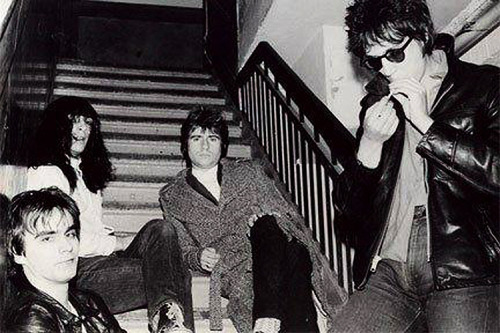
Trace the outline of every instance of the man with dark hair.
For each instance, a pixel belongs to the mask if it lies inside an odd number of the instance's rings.
[[[17,291],[8,307],[5,323],[5,327],[8,332],[79,332],[83,330],[88,333],[111,332],[122,332],[121,328],[104,303],[97,295],[69,288],[69,282],[76,274],[78,258],[80,225],[78,208],[73,200],[57,188],[50,188],[37,191],[24,192],[14,197],[9,207],[7,224],[8,254],[15,264],[16,272],[11,278]]]
[[[340,226],[352,236],[355,248],[353,271],[355,285],[358,290],[334,320],[334,328],[340,332],[399,332],[416,330],[423,323],[430,332],[478,332],[497,331],[499,326],[499,218],[500,174],[499,69],[492,66],[480,66],[460,61],[453,55],[453,37],[443,35],[435,36],[429,10],[424,0],[355,0],[347,10],[346,21],[350,51],[361,59],[361,64],[374,73],[374,79],[365,87],[368,93],[361,102],[360,125],[357,135],[357,160],[347,166],[337,181],[334,193]]]
[[[191,276],[182,259],[176,233],[172,224],[160,219],[151,220],[142,227],[136,235],[123,236],[115,234],[112,228],[104,224],[102,192],[113,177],[112,168],[108,152],[104,144],[98,114],[86,99],[73,96],[64,96],[50,103],[47,107],[34,144],[27,176],[27,188],[32,190],[52,186],[56,186],[74,199],[80,210],[81,234],[78,269],[75,283],[77,287],[98,293],[106,302],[113,313],[124,312],[147,306],[150,332],[159,333],[190,333],[194,327],[191,290],[190,286]]]
[[[191,269],[211,275],[210,288],[211,329],[221,329],[220,296],[228,298],[228,313],[238,332],[276,333],[280,332],[318,332],[317,315],[312,295],[313,289],[329,319],[344,301],[345,296],[313,238],[295,207],[286,201],[259,164],[246,160],[229,160],[224,158],[228,148],[228,128],[220,110],[199,109],[190,113],[181,130],[181,150],[189,168],[182,171],[160,191],[160,199],[165,219],[172,222],[176,228],[185,261]]]

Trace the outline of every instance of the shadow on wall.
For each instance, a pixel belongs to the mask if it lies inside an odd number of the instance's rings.
[[[58,16],[61,0],[26,0],[16,2],[7,20],[4,24],[4,30],[0,40],[0,164],[6,164],[25,165],[29,148],[29,142],[40,120],[42,111],[50,95],[55,60],[58,52]]]

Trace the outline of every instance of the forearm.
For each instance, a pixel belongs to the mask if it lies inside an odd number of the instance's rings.
[[[485,136],[470,134],[464,132],[449,125],[440,123],[434,123],[422,139],[417,148],[417,152],[443,169],[458,179],[462,180],[470,185],[478,191],[498,196],[500,192],[500,163],[498,143],[500,136],[498,133],[490,133],[489,140],[485,140]]]

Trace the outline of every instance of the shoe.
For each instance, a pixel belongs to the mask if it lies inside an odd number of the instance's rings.
[[[260,318],[256,320],[255,325],[253,331],[253,333],[278,333],[280,330],[280,326],[281,322],[279,319],[273,318]]]
[[[192,333],[192,331],[184,326],[184,317],[181,309],[177,303],[168,303],[159,311],[158,328],[157,333]]]

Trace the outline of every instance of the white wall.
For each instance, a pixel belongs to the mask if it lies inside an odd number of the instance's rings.
[[[498,27],[472,48],[464,54],[461,58],[462,60],[478,64],[491,64],[500,67],[500,43],[498,42],[500,39],[500,27]]]
[[[318,31],[324,24],[335,25],[342,25],[345,5],[350,0],[274,0],[265,18],[254,17],[254,19],[261,22],[258,30],[255,35],[248,35],[241,31],[239,51],[240,49],[239,65],[241,67],[259,42],[264,40],[269,42],[284,59],[290,64],[295,62]]]
[[[10,6],[13,4],[14,0],[0,0],[0,33],[2,32],[4,28],[4,24],[6,19],[6,17],[9,11]]]
[[[243,32],[240,37],[240,68],[259,42],[264,40],[270,43],[296,73],[350,131],[354,132],[358,125],[359,101],[363,94],[363,81],[356,77],[355,69],[351,65],[351,56],[347,53],[345,40],[346,36],[343,26],[345,7],[351,0],[275,0],[271,6],[253,38]],[[252,38],[251,42],[247,41]]]
[[[310,88],[329,108],[344,125],[352,132],[357,128],[358,124],[359,101],[363,95],[363,87],[368,78],[366,73],[357,66],[358,59],[352,59],[345,49],[346,35],[344,27],[345,8],[352,0],[274,0],[271,5],[261,10],[253,10],[253,25],[246,16],[243,26],[240,18],[240,29],[251,25],[252,29],[240,30],[239,43],[239,67],[242,67],[260,41],[268,41],[275,49]],[[454,0],[450,1],[434,0],[427,0],[437,30],[441,30],[463,9],[469,4],[470,0]],[[257,3],[262,7],[263,0],[244,5],[247,11],[252,12],[251,6]]]

